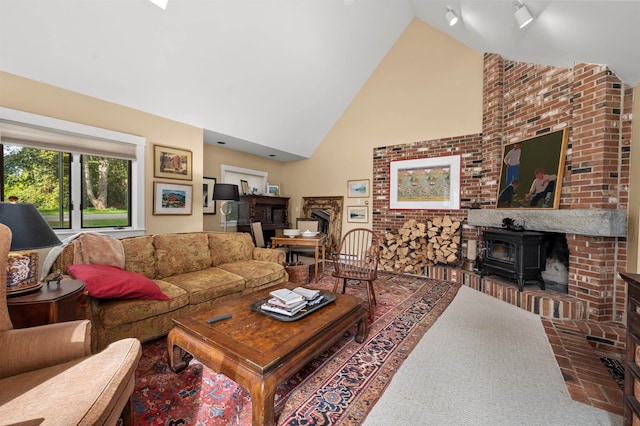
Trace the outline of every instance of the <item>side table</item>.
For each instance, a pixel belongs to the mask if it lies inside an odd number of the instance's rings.
[[[12,297],[7,297],[7,304],[10,317],[14,328],[24,328],[80,319],[85,318],[85,298],[86,294],[84,281],[79,280],[63,280],[58,284],[44,284],[40,290],[34,292]]]

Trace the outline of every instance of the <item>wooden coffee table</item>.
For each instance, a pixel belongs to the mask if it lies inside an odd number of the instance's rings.
[[[355,341],[363,342],[367,333],[367,312],[360,299],[349,295],[337,294],[335,301],[297,321],[285,322],[251,310],[250,306],[252,302],[269,296],[269,292],[281,287],[294,288],[293,284],[286,284],[222,302],[213,308],[182,318],[174,319],[175,327],[169,332],[167,344],[170,367],[177,372],[186,367],[193,356],[213,370],[223,374],[248,389],[251,395],[253,425],[274,425],[274,397],[278,386],[337,341],[353,326],[357,327]],[[232,314],[230,318],[209,325],[205,320],[224,314]]]

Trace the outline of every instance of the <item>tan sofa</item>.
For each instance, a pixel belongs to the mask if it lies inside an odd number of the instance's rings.
[[[127,238],[121,240],[125,255],[125,270],[139,273],[153,280],[169,299],[165,300],[99,299],[88,297],[87,318],[91,320],[93,349],[100,350],[110,343],[126,337],[134,337],[144,342],[167,334],[172,327],[172,318],[206,308],[232,297],[248,294],[287,281],[288,276],[283,265],[285,254],[281,251],[255,247],[249,233],[229,233],[195,232],[191,233],[162,234]],[[67,273],[66,266],[74,263],[74,251],[70,244],[61,252],[50,270]]]

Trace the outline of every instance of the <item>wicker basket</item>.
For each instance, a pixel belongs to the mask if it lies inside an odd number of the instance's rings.
[[[309,266],[301,262],[297,263],[291,263],[285,264],[285,269],[289,276],[289,282],[297,284],[309,284]]]

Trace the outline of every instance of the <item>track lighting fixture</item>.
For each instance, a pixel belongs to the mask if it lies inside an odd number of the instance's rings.
[[[166,10],[168,0],[149,0],[153,3],[164,10]]]
[[[516,10],[514,14],[520,28],[523,28],[531,22],[533,18],[526,6],[520,1],[516,1],[515,6]]]
[[[457,16],[450,6],[448,7],[447,8],[447,12],[445,13],[445,17],[449,24],[449,26],[452,26],[456,24],[458,20]]]

